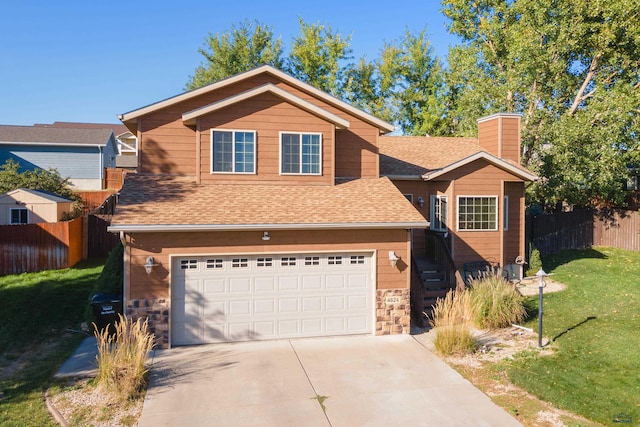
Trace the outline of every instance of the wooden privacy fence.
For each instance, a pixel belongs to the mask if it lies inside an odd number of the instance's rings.
[[[104,168],[104,176],[102,186],[102,188],[106,189],[121,190],[127,171],[121,168]]]
[[[111,215],[88,215],[88,255],[90,258],[101,257],[107,257],[110,251],[115,247],[119,240],[118,234],[108,232],[107,229],[111,222]]]
[[[13,274],[71,267],[86,257],[84,246],[84,217],[80,217],[66,222],[0,226],[0,275]]]
[[[83,214],[86,215],[94,211],[99,208],[107,201],[108,201],[115,192],[115,190],[103,190],[99,191],[79,191],[75,193],[82,199],[83,210]]]
[[[640,215],[637,211],[619,210],[596,211],[585,209],[546,215],[526,216],[526,240],[532,242],[543,255],[553,254],[565,249],[582,249],[594,246],[606,246],[624,249],[640,251]]]

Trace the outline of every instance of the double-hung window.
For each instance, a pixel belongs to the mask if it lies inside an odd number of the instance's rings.
[[[448,219],[448,201],[447,196],[441,195],[432,195],[430,198],[430,207],[431,229],[439,231],[447,231]]]
[[[497,202],[498,198],[494,196],[458,196],[458,230],[497,230],[498,218],[497,216],[498,212]]]
[[[10,224],[14,225],[21,224],[27,224],[28,222],[28,209],[24,208],[13,208],[15,209],[10,209]]]
[[[215,129],[211,131],[212,150],[211,151],[212,155],[211,164],[213,173],[255,173],[256,145],[256,135],[254,131],[222,130]]]
[[[322,145],[321,134],[315,133],[302,133],[280,132],[280,172],[283,174],[296,174],[321,175],[321,153]]]

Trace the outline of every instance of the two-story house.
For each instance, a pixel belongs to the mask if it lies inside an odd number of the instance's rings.
[[[453,166],[427,164],[413,157],[401,138],[381,137],[394,127],[270,66],[264,66],[118,116],[138,140],[139,174],[126,179],[110,231],[119,233],[125,248],[124,298],[127,315],[149,317],[150,325],[164,346],[230,341],[350,334],[392,334],[409,332],[411,312],[412,248],[422,256],[430,210],[432,227],[437,219],[439,232],[451,226],[447,218],[454,216],[453,204],[465,208],[454,229],[500,231],[490,238],[505,237],[490,253],[507,258],[524,247],[523,241],[509,242],[503,218],[494,216],[508,203],[510,228],[523,231],[523,182],[533,176],[512,162],[500,159],[500,153],[488,153],[478,144],[461,152],[471,158],[453,158]],[[454,252],[465,257],[483,248],[476,240],[485,238],[480,233],[457,240]],[[473,190],[473,182],[480,176],[495,180],[497,185]],[[426,142],[417,151],[431,150]],[[510,181],[518,181],[512,192]],[[467,181],[462,174],[473,174]]]

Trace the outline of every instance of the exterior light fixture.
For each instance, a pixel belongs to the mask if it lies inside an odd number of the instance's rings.
[[[264,231],[262,236],[262,240],[264,241],[268,241],[270,240],[270,236],[268,231]]]
[[[417,202],[421,208],[422,207],[423,207],[425,203],[424,199],[422,199],[424,198],[420,196],[417,198]]]
[[[396,268],[397,263],[400,258],[396,255],[394,251],[389,251],[389,260],[392,267],[392,268]]]
[[[541,268],[536,274],[539,279],[539,299],[538,322],[538,347],[542,349],[542,334],[543,328],[542,329],[543,322],[542,324],[543,310],[543,289],[546,285],[544,278],[549,275]]]
[[[156,264],[154,259],[152,256],[148,256],[144,265],[145,270],[148,275],[150,275],[152,271],[153,267],[157,266],[159,264]]]

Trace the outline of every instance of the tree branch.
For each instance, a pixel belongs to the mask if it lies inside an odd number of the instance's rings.
[[[568,112],[569,116],[573,115],[580,104],[582,102],[589,97],[592,96],[594,91],[592,91],[587,94],[583,95],[590,82],[591,82],[595,74],[601,54],[597,54],[592,60],[589,70],[585,78],[581,87],[575,97],[573,103]]]

